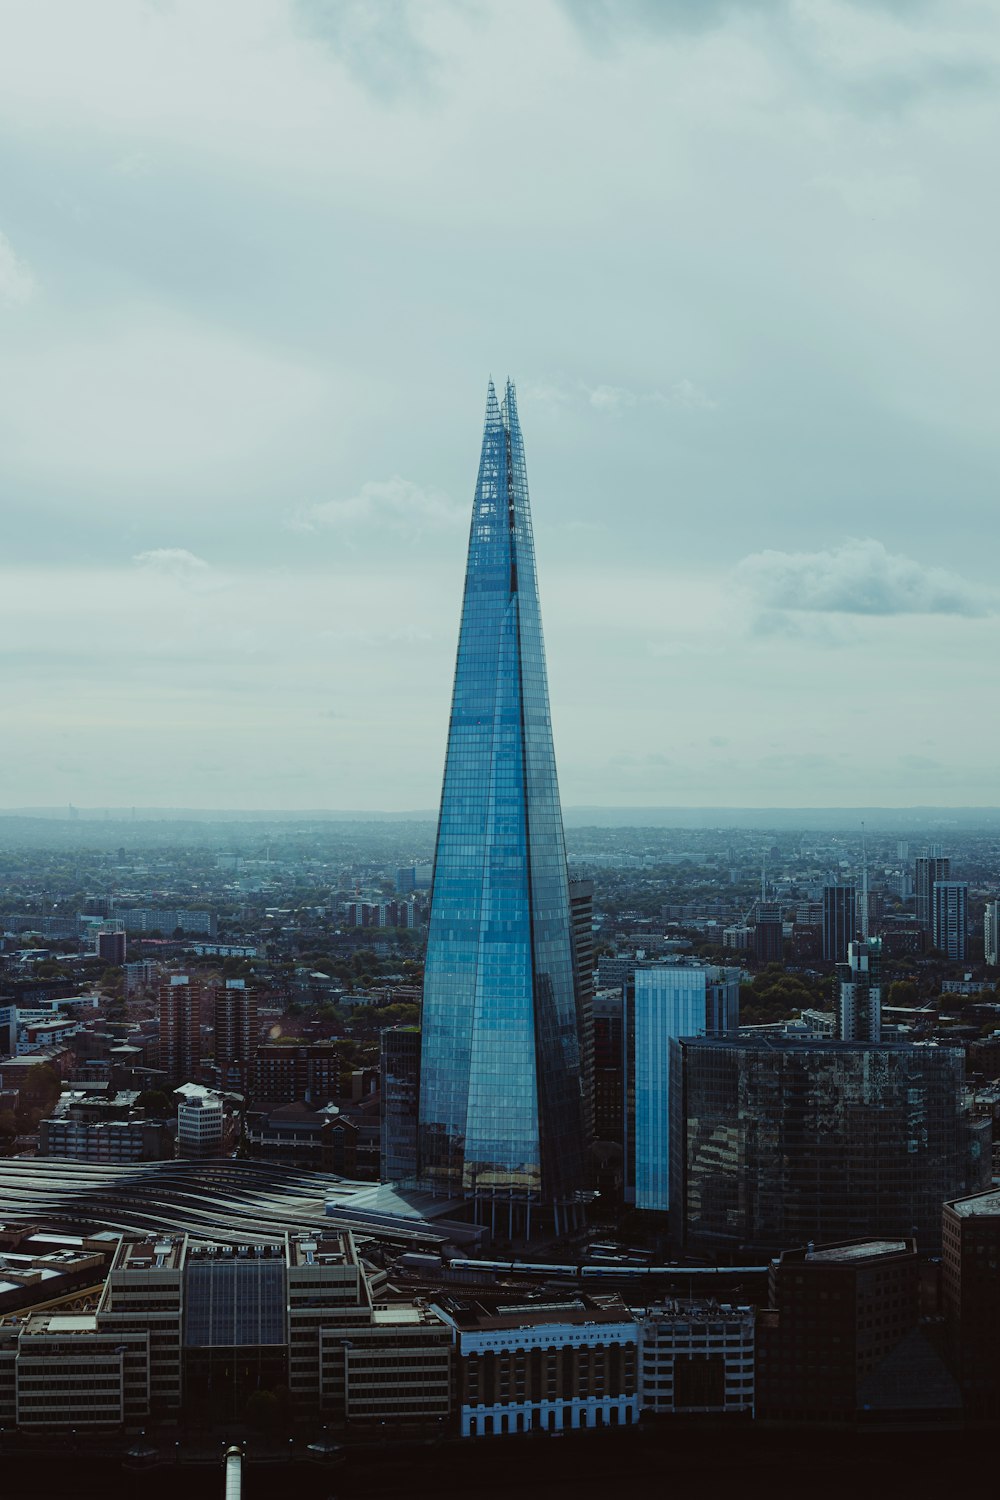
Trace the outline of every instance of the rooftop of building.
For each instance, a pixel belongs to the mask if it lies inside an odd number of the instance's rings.
[[[706,1036],[681,1039],[680,1044],[686,1048],[739,1049],[751,1048],[792,1053],[814,1051],[825,1053],[884,1052],[895,1054],[958,1051],[960,1047],[949,1048],[940,1046],[936,1041],[882,1040],[876,1042],[812,1036],[790,1036],[786,1034],[760,1034],[768,1028],[748,1028],[749,1034],[741,1027],[738,1038]]]
[[[290,1241],[290,1262],[293,1267],[313,1265],[338,1265],[353,1266],[357,1264],[352,1236],[347,1232],[331,1231],[309,1235],[299,1235]]]
[[[913,1242],[903,1239],[874,1239],[869,1241],[821,1248],[806,1252],[805,1260],[809,1262],[832,1263],[879,1259],[914,1252]]]
[[[329,1118],[335,1118],[340,1112],[339,1107],[331,1103],[320,1106],[301,1101],[280,1104],[262,1100],[252,1108],[251,1113],[254,1117],[261,1116],[280,1123],[312,1123],[320,1126]]]
[[[694,1301],[675,1298],[668,1298],[660,1302],[643,1307],[633,1307],[632,1311],[638,1316],[655,1321],[693,1323],[716,1323],[727,1320],[754,1321],[755,1311],[753,1306],[722,1303],[711,1300]]]
[[[944,1205],[960,1217],[989,1217],[1000,1216],[1000,1187],[992,1187],[986,1191],[953,1200]]]
[[[868,1238],[839,1242],[818,1246],[811,1244],[806,1247],[783,1252],[779,1259],[782,1264],[802,1263],[823,1265],[856,1264],[916,1255],[915,1241],[904,1238]]]
[[[287,1057],[296,1058],[304,1054],[339,1055],[339,1048],[336,1040],[317,1040],[313,1041],[297,1040],[263,1042],[257,1050],[256,1057],[270,1060]]]
[[[388,1306],[377,1307],[372,1310],[372,1324],[376,1327],[414,1327],[436,1325],[441,1328],[445,1327],[439,1315],[432,1308],[418,1304],[395,1304]]]
[[[122,1240],[114,1259],[112,1269],[132,1271],[162,1269],[179,1269],[184,1259],[185,1239],[181,1236],[164,1236],[138,1240]]]
[[[114,1241],[124,1232],[133,1241],[149,1240],[162,1227],[166,1240],[184,1229],[192,1240],[226,1241],[236,1245],[283,1238],[290,1225],[298,1232],[324,1233],[345,1229],[402,1243],[440,1244],[447,1239],[462,1243],[476,1240],[483,1231],[465,1222],[438,1226],[435,1215],[458,1211],[462,1204],[426,1193],[415,1199],[372,1183],[351,1182],[338,1176],[251,1160],[189,1161],[170,1160],[122,1164],[84,1163],[53,1158],[0,1158],[0,1213],[27,1223],[58,1223],[59,1203],[71,1202],[75,1221],[105,1230]]]
[[[32,1068],[56,1061],[65,1054],[55,1051],[50,1051],[40,1050],[33,1053],[21,1056],[0,1059],[0,1073],[6,1073],[16,1071],[27,1072]]]
[[[88,1110],[104,1111],[132,1109],[139,1097],[139,1090],[122,1090],[110,1091],[106,1082],[89,1085],[74,1085],[62,1092],[53,1109],[53,1115],[65,1114],[73,1106],[86,1106]]]
[[[461,1331],[512,1329],[545,1325],[553,1323],[576,1325],[633,1322],[633,1314],[619,1297],[606,1295],[598,1299],[580,1295],[573,1297],[548,1298],[536,1300],[485,1296],[473,1298],[446,1297],[438,1300],[438,1306]]]
[[[25,1322],[23,1332],[29,1335],[67,1336],[92,1335],[99,1331],[95,1314],[79,1314],[71,1315],[50,1313],[52,1314],[35,1314],[28,1317]]]
[[[0,1252],[0,1297],[28,1286],[45,1284],[77,1271],[93,1267],[96,1271],[104,1262],[96,1253],[66,1251],[52,1251],[47,1255],[38,1255]]]
[[[236,1244],[208,1241],[188,1245],[186,1260],[187,1264],[212,1261],[229,1262],[240,1260],[271,1261],[287,1261],[287,1246],[284,1238]]]
[[[607,1014],[620,1014],[622,1010],[624,1001],[622,987],[603,987],[595,991],[593,1002],[596,1011]]]

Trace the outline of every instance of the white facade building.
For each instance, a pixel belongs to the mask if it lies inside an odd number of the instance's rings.
[[[159,975],[159,965],[152,961],[141,960],[127,963],[123,966],[125,996],[133,995],[146,986],[152,986],[157,983]]]
[[[177,1144],[179,1157],[206,1158],[220,1156],[222,1152],[224,1131],[224,1111],[222,1098],[210,1093],[187,1098],[178,1107],[178,1123]]]
[[[1000,966],[1000,901],[994,900],[986,902],[984,917],[984,952],[986,964],[992,967]]]
[[[437,1306],[434,1310],[456,1329],[461,1370],[460,1432],[464,1438],[518,1433],[632,1425],[638,1418],[640,1406],[636,1379],[638,1328],[631,1315],[616,1316],[590,1310],[528,1305],[504,1308],[492,1316],[465,1316]]]

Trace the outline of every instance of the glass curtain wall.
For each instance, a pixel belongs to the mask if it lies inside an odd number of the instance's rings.
[[[582,1115],[570,911],[562,819],[554,758],[524,454],[512,384],[500,406],[491,381],[473,512],[436,852],[425,976],[418,1148],[421,1179],[430,1187],[467,1196],[535,1199],[557,1204],[570,1201],[582,1182]]]

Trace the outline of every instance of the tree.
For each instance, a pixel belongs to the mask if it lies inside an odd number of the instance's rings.
[[[418,1005],[403,1003],[396,1003],[380,1008],[376,1011],[375,1020],[380,1029],[400,1025],[415,1025],[419,1022],[420,1012]]]
[[[53,960],[43,960],[35,965],[35,974],[41,978],[61,978],[68,977],[68,971]]]

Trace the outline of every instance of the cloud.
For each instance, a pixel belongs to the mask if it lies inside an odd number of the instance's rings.
[[[752,0],[559,0],[567,16],[592,45],[602,44],[612,46],[619,44],[629,34],[654,37],[660,34],[708,31],[725,24],[735,11],[786,10],[786,0]]]
[[[12,246],[4,234],[0,231],[0,306],[15,306],[25,304],[34,294],[36,285],[35,278],[26,263],[16,255]]]
[[[709,395],[698,387],[690,379],[682,378],[670,387],[666,396],[659,398],[669,404],[693,410],[711,410],[716,408],[717,404]]]
[[[647,404],[650,398],[641,396],[625,388],[602,384],[589,391],[589,404],[599,410],[616,410],[624,408],[632,408],[640,404]]]
[[[758,604],[769,610],[848,614],[853,615],[948,614],[975,617],[992,613],[997,605],[991,594],[943,568],[928,567],[911,558],[889,553],[880,541],[854,539],[832,550],[809,553],[791,553],[769,550],[745,557],[736,569],[737,579]]]
[[[763,609],[754,614],[749,625],[749,636],[766,644],[771,641],[788,641],[808,646],[834,649],[855,647],[862,638],[857,619],[842,615],[775,609]]]
[[[819,189],[828,191],[841,201],[849,212],[861,218],[888,222],[919,207],[922,201],[923,191],[919,178],[910,172],[883,174],[864,167],[851,176],[821,175],[814,180]]]
[[[690,410],[714,410],[717,403],[686,377],[670,385],[666,391],[656,390],[637,392],[625,388],[603,384],[589,390],[588,395],[590,405],[599,410],[611,411],[646,406],[679,407]]]
[[[541,405],[556,406],[569,405],[577,399],[577,393],[561,385],[549,382],[525,382],[518,387],[519,404],[536,403]]]
[[[132,561],[135,565],[158,574],[172,577],[189,579],[203,574],[210,566],[205,560],[186,549],[178,548],[162,548],[145,551],[132,557]]]
[[[366,481],[355,495],[342,499],[324,501],[297,510],[286,524],[293,531],[311,532],[324,529],[350,530],[376,526],[392,533],[414,539],[426,530],[450,529],[468,523],[468,510],[457,505],[443,492],[424,488],[397,475],[385,481]]]
[[[292,14],[294,23],[306,35],[324,43],[355,78],[374,95],[389,98],[426,87],[436,71],[437,58],[418,33],[415,18],[418,13],[407,0],[381,0],[377,6],[367,0],[293,0]]]
[[[646,407],[672,407],[690,410],[714,410],[718,404],[689,378],[685,377],[675,381],[664,389],[639,390],[603,383],[592,387],[582,383],[573,388],[551,383],[529,383],[523,392],[529,400],[551,407],[565,406],[583,401],[595,410],[609,412]]]
[[[79,510],[79,494],[92,484],[102,492],[102,514],[124,509],[130,522],[141,509],[170,506],[170,513],[205,518],[206,502],[238,503],[245,514],[247,496],[266,492],[269,504],[278,485],[273,465],[298,460],[322,416],[336,404],[353,415],[360,381],[348,385],[330,364],[321,367],[309,357],[279,349],[252,331],[219,328],[209,316],[184,316],[163,303],[106,302],[86,320],[47,308],[48,318],[32,317],[22,339],[0,339],[0,451],[6,472],[21,488],[38,485],[68,513]],[[326,439],[331,449],[338,441],[335,433]]]

